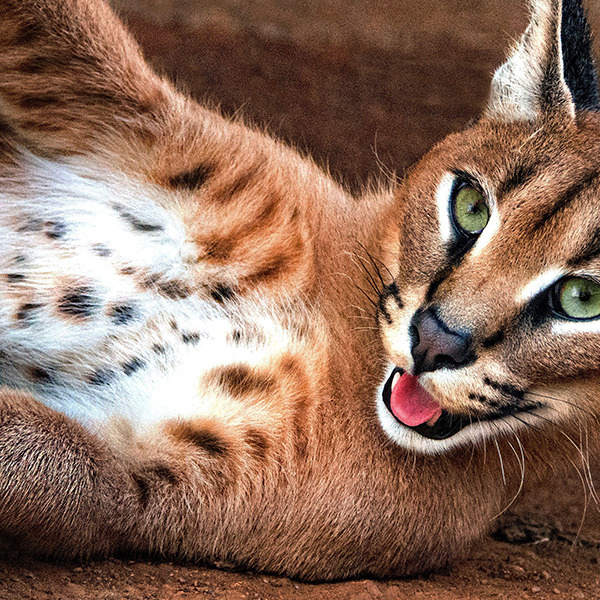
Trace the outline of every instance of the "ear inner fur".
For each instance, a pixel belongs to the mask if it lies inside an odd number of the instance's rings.
[[[522,120],[532,121],[553,114],[563,115],[573,118],[575,107],[564,77],[561,37],[562,7],[562,0],[532,0],[531,5],[531,21],[526,31],[506,62],[495,73],[492,84],[492,90],[485,116],[505,121]]]

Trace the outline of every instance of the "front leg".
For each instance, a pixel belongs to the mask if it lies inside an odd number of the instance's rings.
[[[68,418],[45,407],[26,394],[4,388],[0,393],[0,536],[14,540],[19,545],[38,552],[74,556],[82,556],[112,551],[123,547],[132,513],[135,509],[130,480],[110,450],[99,440]]]

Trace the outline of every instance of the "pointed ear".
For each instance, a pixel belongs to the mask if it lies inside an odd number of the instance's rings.
[[[13,132],[19,143],[38,153],[49,155],[65,155],[99,151],[122,152],[134,135],[147,142],[155,126],[157,117],[168,103],[173,89],[153,73],[143,59],[137,46],[107,5],[100,0],[3,0],[0,15],[0,121]]]
[[[559,113],[573,118],[576,109],[595,109],[598,105],[598,94],[595,67],[591,54],[589,29],[580,0],[531,0],[531,19],[528,27],[507,61],[496,72],[493,79],[491,94],[485,116],[505,121],[524,120],[534,120],[546,115]]]

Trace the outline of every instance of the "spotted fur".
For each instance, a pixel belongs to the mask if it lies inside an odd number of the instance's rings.
[[[561,68],[559,1],[537,0],[531,27],[510,62],[498,73],[489,109],[479,125],[440,144],[396,191],[380,188],[352,197],[312,163],[266,135],[199,106],[149,70],[131,38],[102,0],[3,0],[0,21],[0,383],[0,533],[37,552],[74,557],[128,550],[218,562],[310,579],[407,575],[450,564],[489,524],[520,475],[510,454],[513,417],[532,421],[536,429],[522,428],[519,443],[537,471],[561,448],[568,459],[571,436],[595,410],[597,332],[556,332],[556,346],[548,346],[548,328],[532,307],[546,287],[566,269],[596,268],[595,211],[588,207],[597,191],[598,118],[573,103]],[[461,370],[439,369],[420,378],[447,410],[471,415],[496,426],[466,427],[449,444],[433,444],[394,421],[377,394],[389,361],[411,370],[411,318],[426,305],[436,305],[445,324],[472,329],[474,359]],[[455,177],[468,175],[495,197],[499,217],[493,232],[471,245],[457,243],[445,207]],[[585,413],[559,406],[553,414],[541,393],[572,397]],[[574,211],[588,213],[591,228],[574,226]],[[590,342],[583,352],[575,350],[569,338]],[[575,61],[569,71],[569,81],[585,68]],[[504,461],[487,447],[495,443]]]

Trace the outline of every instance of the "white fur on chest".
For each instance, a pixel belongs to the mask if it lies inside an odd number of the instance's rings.
[[[45,404],[92,427],[118,416],[142,427],[163,419],[202,414],[211,400],[201,385],[202,375],[215,367],[237,363],[258,364],[290,342],[269,307],[242,307],[235,299],[223,305],[202,292],[194,278],[194,248],[175,209],[171,209],[162,189],[137,184],[122,176],[110,175],[100,178],[83,167],[62,165],[28,156],[21,172],[0,191],[0,233],[4,241],[0,253],[0,383],[29,391]],[[244,341],[236,332],[250,327],[262,333],[257,339]]]

